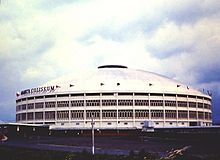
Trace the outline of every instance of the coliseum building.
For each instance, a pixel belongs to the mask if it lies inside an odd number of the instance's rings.
[[[111,129],[115,130],[126,129],[141,129],[146,121],[153,122],[155,127],[177,127],[200,126],[209,126],[212,124],[211,111],[211,98],[210,96],[181,83],[157,74],[145,71],[132,69],[119,65],[106,65],[98,67],[96,71],[78,75],[78,77],[67,76],[63,78],[36,88],[27,89],[17,93],[16,104],[16,120],[18,123],[33,124],[48,124],[52,128],[63,128],[85,130],[91,128],[91,122],[93,117],[95,129]]]

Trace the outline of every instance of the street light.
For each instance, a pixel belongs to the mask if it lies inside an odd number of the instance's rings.
[[[92,129],[92,154],[94,155],[95,150],[94,141],[94,126],[95,122],[94,124],[94,118],[92,114],[92,123],[91,121]]]

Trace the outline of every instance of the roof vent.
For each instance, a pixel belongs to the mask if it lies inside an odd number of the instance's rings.
[[[104,66],[99,66],[98,69],[107,68],[129,68],[127,66],[119,65],[102,65]]]

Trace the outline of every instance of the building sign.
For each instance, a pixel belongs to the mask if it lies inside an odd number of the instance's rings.
[[[32,94],[47,93],[55,91],[56,87],[57,86],[48,86],[44,87],[40,87],[28,89],[21,91],[21,95]]]

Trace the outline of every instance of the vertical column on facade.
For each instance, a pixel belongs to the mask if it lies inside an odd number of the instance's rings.
[[[26,119],[28,118],[27,115],[27,108],[28,104],[27,106],[28,102],[27,97],[25,101],[26,108],[25,112],[26,114],[26,118],[25,122],[26,124],[28,120]]]
[[[46,101],[45,96],[43,96],[44,101],[43,104],[43,124],[45,124],[45,99]]]
[[[116,128],[118,128],[119,119],[118,116],[118,93],[114,93],[114,95],[116,98]]]
[[[203,107],[202,108],[203,114],[205,111],[204,106],[205,108],[204,104],[205,100],[204,102],[204,98],[203,96],[202,103]],[[209,116],[208,115],[208,117],[209,117]]]
[[[196,114],[197,124],[199,120],[200,121],[199,117],[198,113],[199,115],[197,105],[197,95],[196,98]]]
[[[84,107],[83,105],[84,113],[83,119],[84,123],[84,128],[86,124],[86,95],[87,94],[83,93]]]
[[[58,109],[57,104],[57,95],[55,95],[55,124],[57,124],[57,107]]]
[[[133,92],[132,96],[132,100],[133,106],[132,104],[133,112],[133,117],[132,115],[133,119],[133,127],[137,126],[135,124],[136,120],[135,113],[135,96]]]
[[[69,93],[68,101],[69,105],[68,103],[68,107],[69,121],[69,125],[71,121],[71,95]]]
[[[189,105],[188,101],[189,103],[188,94],[187,97],[187,110],[188,116],[187,114],[188,119],[187,117],[188,123],[188,127],[190,125],[190,121],[188,120],[190,120],[189,113]]]
[[[204,119],[202,120],[206,122],[207,122],[206,117],[205,119],[205,114],[204,103],[205,101],[203,96],[202,102],[203,106],[202,110]],[[210,107],[210,109],[211,109],[211,108]],[[209,117],[209,116],[208,115],[208,117]]]
[[[34,96],[34,104],[33,117],[34,125],[36,121],[35,118],[36,108],[35,107],[36,101]]]
[[[148,104],[149,116],[149,122],[151,119],[151,113],[150,100],[150,93],[148,93]]]
[[[99,127],[102,128],[102,93],[100,92],[99,96],[99,100],[100,106],[99,104],[100,108],[100,122]]]
[[[179,120],[178,113],[178,105],[177,98],[177,94],[175,94],[175,98],[176,108],[176,126],[180,125],[178,124]]]
[[[166,123],[165,119],[166,121],[165,112],[165,97],[164,99],[165,96],[163,92],[163,99],[162,97],[163,103],[163,128],[165,125],[165,121]]]

